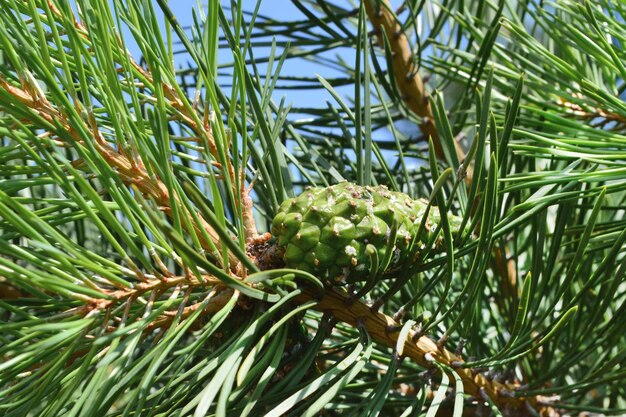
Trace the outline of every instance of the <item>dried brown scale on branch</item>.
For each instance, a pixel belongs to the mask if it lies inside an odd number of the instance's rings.
[[[284,267],[283,257],[284,253],[284,249],[275,244],[270,244],[269,242],[272,236],[270,233],[266,233],[250,241],[247,245],[247,254],[252,261],[258,266],[260,270],[267,270],[276,269]]]
[[[210,301],[202,310],[201,315],[204,316],[217,313],[230,301],[233,296],[238,296],[239,293],[227,287],[214,287],[209,293],[207,297]],[[175,318],[185,319],[195,312],[202,306],[202,302],[196,302],[196,303],[186,307],[181,311],[169,311],[165,312],[154,320],[146,329],[147,332],[158,328],[169,327]]]
[[[126,290],[120,290],[107,294],[112,301],[119,301],[131,297],[135,297],[150,291],[165,290],[176,287],[176,286],[185,285],[192,287],[199,286],[221,285],[223,283],[218,279],[209,275],[204,275],[202,282],[194,277],[182,276],[178,276],[162,280],[152,280],[148,282],[136,284],[134,287]]]
[[[565,116],[568,117],[572,116],[574,117],[583,119],[587,122],[596,121],[590,125],[596,128],[620,131],[626,128],[626,116],[600,108],[591,108],[589,111],[578,104],[571,102],[564,98],[560,97],[557,100],[557,104],[565,108]],[[574,93],[573,96],[579,99],[584,99],[583,95],[580,93]],[[608,129],[606,126],[611,123],[616,124]]]
[[[226,286],[218,279],[210,275],[204,275],[201,282],[197,277],[183,276],[174,276],[164,279],[153,279],[135,284],[132,288],[126,288],[113,291],[103,291],[103,297],[99,298],[91,297],[84,300],[86,304],[68,311],[68,313],[73,313],[82,315],[93,314],[93,312],[107,310],[120,303],[128,302],[149,293],[163,294],[169,290],[178,289],[210,288],[209,294],[211,297],[211,301],[206,308],[205,313],[213,313],[219,311],[236,291]],[[163,318],[170,317],[175,312],[165,312]],[[158,322],[162,318],[157,318]]]

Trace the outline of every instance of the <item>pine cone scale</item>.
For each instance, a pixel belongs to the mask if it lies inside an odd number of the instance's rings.
[[[285,248],[284,259],[286,267],[300,269],[331,281],[344,280],[351,282],[364,279],[370,275],[372,264],[371,254],[366,254],[366,247],[370,244],[375,248],[378,259],[382,261],[387,253],[390,239],[394,239],[392,260],[386,269],[395,269],[403,263],[409,261],[410,243],[418,231],[427,203],[421,200],[413,200],[403,193],[391,191],[383,186],[361,186],[344,182],[325,188],[310,188],[298,197],[285,201],[281,206],[272,223],[272,233],[277,239],[278,245]],[[440,221],[440,215],[437,207],[432,207],[429,215],[428,226],[418,238],[418,244],[428,241],[433,227]],[[460,223],[458,218],[450,216],[453,226]]]

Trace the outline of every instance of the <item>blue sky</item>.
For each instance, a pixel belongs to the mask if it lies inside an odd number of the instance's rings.
[[[286,102],[299,106],[305,106],[326,107],[325,100],[332,100],[330,94],[320,88],[298,92],[298,97],[293,97],[293,90],[279,90],[275,92],[274,98],[277,102],[286,95]],[[277,20],[304,19],[303,14],[288,0],[262,0],[259,11],[260,15],[270,16]],[[290,59],[285,63],[282,74],[315,76],[317,72],[326,76],[334,76],[333,71],[299,59]],[[183,27],[189,27],[193,21],[192,10],[198,7],[198,2],[194,0],[170,0],[169,5]],[[132,55],[138,60],[142,54],[132,41],[132,35],[128,29],[124,28],[123,32],[128,47]],[[186,67],[189,60],[187,55],[177,54],[175,58],[176,64]],[[244,0],[244,9],[251,11],[255,7],[256,1],[252,0]],[[230,59],[227,53],[223,53],[217,56],[223,61]],[[154,0],[155,11],[160,12],[158,5]],[[224,5],[230,4],[230,1],[222,0]],[[174,34],[174,41],[179,40]],[[259,55],[264,51],[258,51]]]

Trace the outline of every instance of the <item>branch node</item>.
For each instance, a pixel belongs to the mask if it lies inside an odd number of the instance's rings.
[[[406,81],[409,81],[415,78],[415,76],[419,73],[416,71],[411,71],[413,72],[408,72],[405,76]]]
[[[463,364],[463,361],[457,360],[450,362],[450,366],[453,368],[461,368]]]
[[[514,392],[510,390],[505,388],[502,388],[497,391],[498,395],[498,396],[506,398],[515,398],[515,394]]]
[[[403,305],[392,317],[394,321],[399,322],[401,322],[406,313],[406,312]]]
[[[439,349],[441,350],[445,347],[444,346],[448,340],[448,337],[445,335],[441,337],[436,343]]]
[[[386,326],[385,331],[386,333],[390,333],[397,332],[402,328],[402,326],[391,324],[390,324]]]

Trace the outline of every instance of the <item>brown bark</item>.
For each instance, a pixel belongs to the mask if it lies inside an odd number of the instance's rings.
[[[365,0],[365,7],[367,14],[381,45],[383,41],[382,32],[384,32],[389,41],[392,53],[392,70],[401,96],[407,107],[415,114],[422,118],[420,128],[424,136],[432,138],[437,157],[441,160],[445,159],[440,137],[434,122],[433,114],[429,99],[423,81],[418,72],[418,68],[415,62],[410,43],[392,11],[388,0]],[[464,159],[464,152],[460,145],[455,140],[455,149],[460,160]]]
[[[415,114],[423,118],[420,128],[423,134],[432,139],[437,157],[441,160],[445,160],[441,139],[434,122],[433,113],[423,81],[419,75],[409,40],[399,24],[388,0],[365,0],[365,7],[370,21],[382,44],[382,31],[384,31],[389,41],[393,56],[391,69],[402,98],[407,107]],[[503,291],[506,297],[511,297],[516,294],[516,285],[517,279],[513,261],[507,259],[508,251],[503,252],[496,248],[494,255],[494,269],[502,278]],[[465,154],[459,143],[455,141],[455,150],[460,161],[464,160]],[[470,185],[472,177],[472,169],[468,167],[464,183]]]
[[[403,355],[418,364],[426,368],[432,369],[436,367],[435,362],[453,368],[463,381],[464,392],[478,399],[489,397],[500,410],[509,412],[509,415],[524,415],[527,411],[526,407],[531,407],[542,415],[548,415],[554,409],[540,403],[538,397],[514,397],[513,394],[519,385],[514,384],[505,384],[489,379],[485,376],[468,368],[463,368],[459,366],[464,360],[449,351],[440,347],[427,336],[419,336],[412,332],[404,344]],[[350,301],[347,293],[333,289],[327,289],[322,297],[318,299],[315,292],[311,291],[306,293],[299,297],[298,301],[303,302],[316,299],[317,303],[313,308],[319,311],[332,314],[336,319],[355,327],[364,326],[370,336],[378,343],[388,347],[395,348],[398,340],[399,332],[390,329],[398,328],[399,324],[390,317],[378,311],[374,311],[367,305],[360,301]]]

